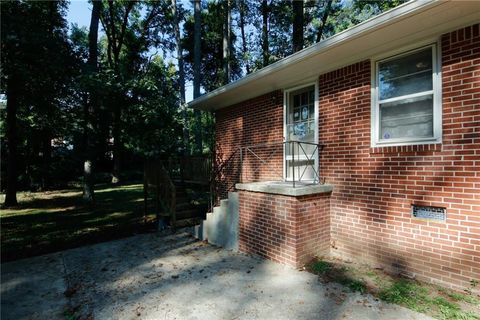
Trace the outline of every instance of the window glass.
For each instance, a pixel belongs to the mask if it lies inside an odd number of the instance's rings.
[[[435,104],[436,96],[434,81],[435,66],[433,62],[435,46],[433,45],[428,47],[381,61],[377,63],[376,79],[377,87],[376,105],[374,110],[377,123],[375,127],[377,131],[373,136],[375,141],[383,144],[392,140],[392,143],[400,143],[420,141],[424,141],[429,138],[439,138],[435,130],[435,121],[441,121],[441,117],[436,117],[435,113],[438,108]]]
[[[407,55],[394,59],[379,63],[378,78],[379,98],[382,100],[419,92],[432,90],[433,86],[432,75],[432,47]]]
[[[417,138],[433,137],[433,95],[428,95],[414,98],[401,100],[388,103],[380,104],[380,126],[379,139],[389,140],[388,139],[404,138],[419,137]]]

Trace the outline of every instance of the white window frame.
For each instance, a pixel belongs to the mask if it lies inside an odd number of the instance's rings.
[[[318,79],[296,86],[283,90],[283,140],[287,142],[287,129],[288,107],[289,97],[290,93],[309,87],[314,86],[314,122],[315,126],[314,139],[314,143],[318,144],[319,138],[319,92]],[[283,148],[283,163],[282,168],[284,181],[288,181],[286,174],[286,161],[285,148]],[[319,154],[320,150],[318,150],[314,158],[314,167],[317,171],[319,167]]]
[[[441,54],[439,40],[434,42],[430,41],[425,43],[403,48],[374,58],[371,64],[371,73],[372,77],[371,82],[371,146],[373,147],[414,145],[442,143],[442,103],[441,80]],[[425,49],[430,47],[432,51],[432,76],[433,86],[431,92],[433,95],[433,137],[414,137],[390,139],[386,140],[380,139],[379,135],[380,125],[380,112],[378,82],[378,78],[379,64],[386,61],[393,60]],[[401,96],[405,98],[425,94],[425,92]]]

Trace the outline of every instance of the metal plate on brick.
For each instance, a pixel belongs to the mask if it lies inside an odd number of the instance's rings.
[[[446,219],[446,208],[439,207],[423,206],[412,205],[412,216],[416,218],[434,220],[441,221],[445,221]]]

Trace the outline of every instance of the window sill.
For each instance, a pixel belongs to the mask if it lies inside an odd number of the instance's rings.
[[[442,151],[442,142],[430,142],[428,143],[419,144],[401,145],[378,145],[370,148],[370,154],[376,154],[397,153],[403,153],[426,152],[435,152]]]

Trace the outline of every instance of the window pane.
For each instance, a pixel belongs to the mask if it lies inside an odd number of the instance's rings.
[[[428,48],[406,56],[380,63],[379,64],[379,96],[381,100],[424,91],[432,90],[433,85],[432,76],[432,48]]]
[[[297,109],[294,109],[293,118],[295,122],[299,121],[300,119],[300,112],[299,108],[295,108]]]
[[[300,104],[300,96],[298,95],[294,95],[294,103],[293,107],[298,107]]]
[[[398,138],[417,137],[433,137],[433,95],[425,95],[427,96],[418,97],[410,99],[406,99],[389,103],[380,104],[380,131],[379,140],[385,140]]]

